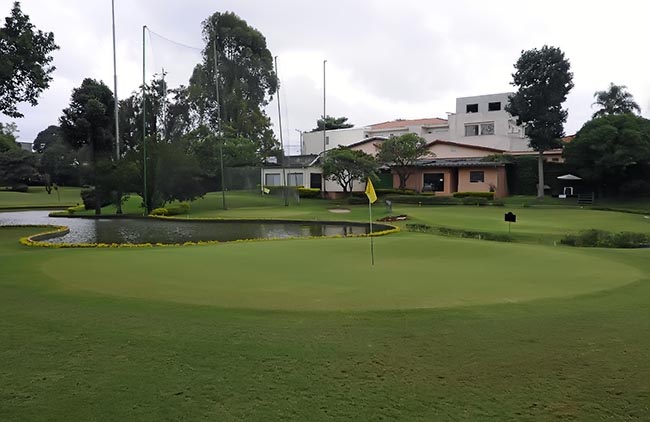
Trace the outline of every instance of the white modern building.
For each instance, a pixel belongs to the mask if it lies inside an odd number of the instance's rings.
[[[504,110],[511,92],[485,95],[456,98],[455,113],[449,113],[448,118],[401,119],[355,128],[326,131],[324,135],[323,131],[303,133],[302,154],[316,154],[343,145],[355,144],[367,138],[399,136],[408,133],[415,133],[429,142],[439,140],[506,151],[521,152],[532,151],[528,145],[528,140],[525,136],[523,127],[517,125],[515,118]]]

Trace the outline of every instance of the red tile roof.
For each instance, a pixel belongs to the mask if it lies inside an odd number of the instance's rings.
[[[371,130],[382,130],[387,129],[402,128],[410,126],[416,126],[445,125],[449,122],[445,119],[437,118],[425,118],[423,119],[414,119],[410,120],[402,119],[370,125]]]
[[[488,147],[476,145],[460,143],[455,142],[451,141],[441,140],[435,140],[428,143],[427,148],[436,144],[441,144],[461,147],[471,149],[481,150],[486,151],[498,153],[504,153],[505,150]]]

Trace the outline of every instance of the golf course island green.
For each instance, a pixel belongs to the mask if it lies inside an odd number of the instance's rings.
[[[418,234],[375,238],[376,265],[371,266],[367,239],[321,239],[227,244],[197,248],[167,248],[159,250],[85,250],[43,257],[38,264],[41,277],[47,277],[64,289],[149,300],[159,300],[234,308],[297,310],[380,310],[447,307],[506,302],[515,302],[551,297],[571,296],[615,287],[638,280],[643,274],[636,268],[572,248],[490,242],[436,237]],[[116,278],[110,268],[129,268]]]

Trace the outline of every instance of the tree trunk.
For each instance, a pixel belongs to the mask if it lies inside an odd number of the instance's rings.
[[[116,193],[116,205],[117,211],[116,209],[116,214],[123,214],[122,205],[122,200],[121,202],[122,197],[122,193],[123,194],[121,190],[117,190]]]
[[[544,199],[544,185],[545,187],[544,178],[544,161],[543,152],[541,149],[538,153],[538,180],[537,199]]]

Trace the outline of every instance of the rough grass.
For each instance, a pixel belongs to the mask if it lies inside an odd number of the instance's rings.
[[[58,192],[53,190],[51,194],[47,194],[44,187],[37,186],[37,187],[32,186],[25,192],[0,191],[0,209],[46,207],[66,207],[75,205],[81,203],[80,192],[80,188],[76,187],[59,187]]]
[[[16,239],[37,229],[2,228],[0,237],[0,421],[71,420],[294,420],[298,421],[391,420],[418,421],[443,420],[499,421],[592,420],[650,420],[650,306],[650,250],[576,249],[549,244],[558,233],[582,225],[611,230],[649,231],[650,222],[637,215],[584,210],[517,209],[519,221],[514,227],[529,244],[507,244],[406,233],[376,239],[377,267],[369,267],[367,239],[329,239],[228,244],[202,247],[116,250],[49,250],[21,247]],[[501,218],[508,209],[463,207],[407,207],[393,210],[426,224],[490,230],[508,230]],[[244,216],[284,216],[296,213],[317,218],[363,219],[368,207],[352,207],[352,213],[342,216],[330,213],[317,201],[296,207],[253,206],[239,211]],[[204,215],[239,215],[238,210],[208,211]]]

